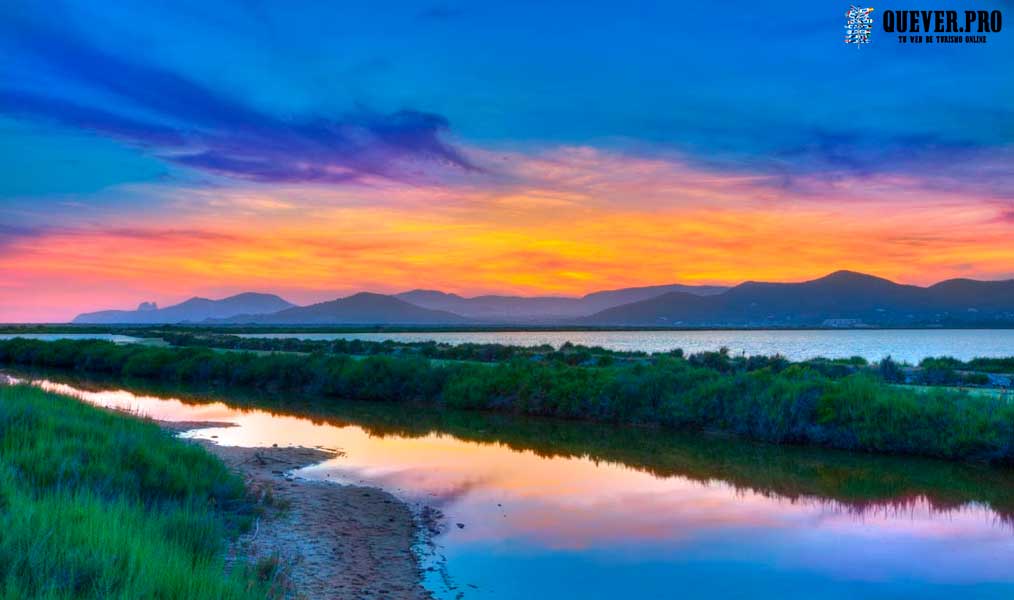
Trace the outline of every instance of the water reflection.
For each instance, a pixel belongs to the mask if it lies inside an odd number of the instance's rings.
[[[932,461],[874,457],[745,443],[727,439],[463,413],[434,413],[418,409],[349,404],[316,406],[307,398],[292,407],[311,418],[250,407],[280,399],[229,397],[229,403],[197,398],[139,394],[92,385],[46,382],[39,385],[79,396],[92,403],[141,413],[158,419],[228,421],[239,426],[202,429],[189,434],[235,445],[293,444],[339,448],[346,454],[300,471],[300,476],[378,484],[409,500],[439,507],[446,515],[446,532],[437,538],[455,588],[451,589],[433,572],[428,582],[442,597],[511,598],[555,597],[812,597],[818,588],[820,597],[1009,597],[1014,590],[1014,482],[1010,471]]]

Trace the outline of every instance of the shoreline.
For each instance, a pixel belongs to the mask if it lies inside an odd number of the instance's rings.
[[[212,440],[188,439],[207,450],[240,476],[263,510],[254,527],[230,543],[226,559],[228,567],[240,561],[257,568],[276,569],[277,592],[284,598],[319,600],[334,598],[387,598],[401,600],[428,600],[433,596],[422,586],[423,572],[415,546],[429,535],[427,527],[418,521],[410,506],[380,488],[292,477],[291,471],[323,461],[341,454],[337,451],[295,446],[277,447],[243,447],[219,445]],[[176,434],[208,425],[200,422],[156,422],[165,429]]]
[[[887,454],[917,455],[951,460],[1009,465],[1014,461],[1014,447],[1009,442],[1009,427],[1014,411],[1005,390],[989,393],[968,393],[953,385],[977,385],[1014,369],[1014,357],[961,361],[947,357],[923,360],[918,382],[899,364],[886,358],[872,365],[865,358],[795,361],[780,357],[733,355],[724,350],[686,355],[679,351],[621,360],[604,351],[594,356],[592,348],[565,346],[544,356],[507,356],[485,363],[397,353],[354,356],[346,353],[299,355],[276,353],[262,355],[193,347],[156,348],[90,340],[45,341],[17,339],[0,341],[0,364],[55,368],[176,385],[215,385],[280,394],[307,395],[307,401],[324,405],[349,400],[400,404],[422,412],[458,409],[612,424],[656,425],[674,431],[721,431],[759,441]],[[294,404],[287,400],[270,403],[280,407]],[[918,388],[899,384],[922,383]]]

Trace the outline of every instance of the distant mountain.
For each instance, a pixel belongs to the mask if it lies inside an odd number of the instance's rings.
[[[416,290],[391,296],[368,292],[300,308],[275,295],[248,293],[217,300],[195,298],[162,309],[152,302],[143,302],[135,311],[105,311],[80,314],[73,323],[102,324],[168,324],[175,323],[329,325],[469,325],[492,324],[613,326],[760,327],[822,326],[836,327],[1014,325],[1014,281],[947,280],[928,287],[898,284],[883,278],[847,271],[839,271],[821,278],[799,283],[746,282],[734,287],[667,285],[594,292],[579,298],[487,295],[469,298],[432,290]]]
[[[983,311],[1010,311],[1014,303],[1014,280],[1000,281],[981,281],[966,279],[953,279],[938,283],[928,288],[937,302],[942,304],[965,305]]]
[[[441,325],[468,324],[469,320],[459,315],[444,311],[432,310],[420,307],[392,296],[363,292],[344,298],[303,307],[295,307],[270,314],[250,315],[241,315],[209,321],[209,323],[250,324],[327,325],[359,325],[388,324],[411,325]]]
[[[295,306],[276,295],[256,293],[243,293],[218,300],[196,297],[175,305],[160,309],[152,302],[142,302],[135,311],[110,310],[81,314],[74,318],[73,323],[90,324],[165,324],[189,322],[194,323],[216,318],[225,318],[240,314],[261,314],[275,312]]]
[[[800,283],[778,283],[746,282],[717,295],[705,297],[676,292],[607,309],[579,321],[587,325],[732,326],[895,326],[914,325],[921,326],[1008,322],[1014,323],[1014,280],[998,281],[949,280],[927,288],[898,284],[882,278],[848,271],[839,271],[822,278]]]
[[[431,290],[415,290],[398,294],[396,297],[421,307],[452,312],[473,319],[489,322],[512,323],[522,322],[535,323],[547,323],[587,316],[607,308],[658,296],[674,291],[700,295],[711,295],[723,292],[729,288],[714,286],[691,286],[673,284],[667,285],[611,290],[591,293],[579,298],[555,296],[527,297],[496,295],[487,295],[468,298],[457,295]]]
[[[684,293],[696,296],[710,296],[721,294],[731,288],[724,286],[709,286],[703,285],[699,286],[676,284],[628,288],[590,293],[581,298],[583,305],[589,310],[589,314],[624,304],[646,300],[675,292]]]
[[[523,297],[490,295],[467,298],[458,295],[429,290],[414,290],[394,296],[402,300],[427,309],[447,311],[477,320],[503,322],[536,321],[542,320],[549,321],[575,317],[591,313],[581,311],[578,298],[556,297]]]

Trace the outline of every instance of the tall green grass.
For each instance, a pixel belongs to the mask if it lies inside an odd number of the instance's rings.
[[[24,386],[0,386],[0,598],[186,599],[190,600],[266,598],[266,586],[240,567],[225,575],[223,552],[225,541],[250,522],[252,506],[246,499],[242,481],[203,449],[174,439],[155,424],[88,406],[78,400]]]

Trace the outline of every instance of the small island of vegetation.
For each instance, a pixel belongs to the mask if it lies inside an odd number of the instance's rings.
[[[651,355],[567,346],[558,350],[469,348],[449,350],[430,344],[384,349],[385,343],[329,341],[258,340],[235,342],[241,351],[221,351],[222,342],[163,348],[92,340],[47,342],[16,339],[0,342],[0,363],[65,369],[156,381],[246,387],[357,400],[410,403],[425,411],[446,407],[678,429],[717,431],[775,443],[808,444],[860,451],[908,454],[1009,464],[1014,460],[1014,406],[1003,393],[977,393],[940,386],[915,388],[899,385],[910,377],[905,368],[888,359],[872,366],[862,359],[791,362],[782,357],[734,356],[725,351],[685,355],[679,351]],[[980,370],[968,374],[952,359],[936,359],[917,372],[943,374],[947,383],[976,383],[986,371],[1003,371],[1012,359],[989,359],[975,364]],[[272,347],[246,348],[245,344],[278,344]]]

